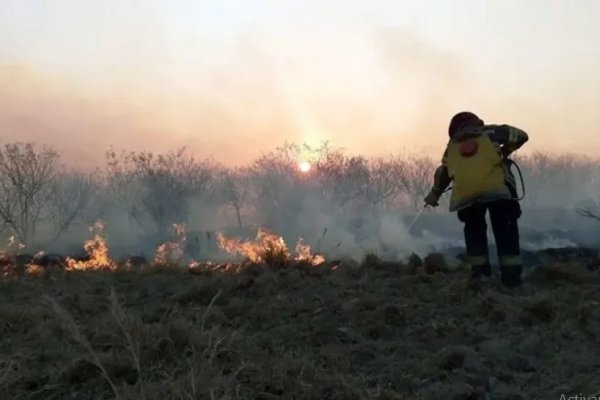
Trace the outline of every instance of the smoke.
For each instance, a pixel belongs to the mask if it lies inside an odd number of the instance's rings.
[[[21,66],[0,66],[0,134],[2,142],[19,141],[27,141],[47,144],[57,149],[63,156],[63,161],[74,166],[88,168],[99,165],[103,161],[104,151],[114,144],[135,149],[141,141],[149,150],[157,150],[171,145],[167,135],[167,131],[152,125],[147,116],[153,114],[150,109],[123,101],[116,96],[114,98],[98,96],[77,88],[74,84],[62,81],[60,76],[46,76]]]
[[[160,14],[152,14],[149,24],[134,25],[136,35],[120,43],[115,32],[127,33],[126,23],[101,43],[89,44],[79,60],[56,68],[16,58],[0,66],[0,142],[27,141],[49,144],[57,149],[65,163],[77,169],[104,168],[104,151],[111,148],[162,153],[185,146],[199,158],[211,158],[227,166],[252,164],[256,158],[286,141],[316,143],[327,140],[357,155],[388,154],[406,150],[431,154],[437,161],[445,143],[448,120],[454,112],[469,108],[488,122],[514,124],[531,133],[524,154],[532,154],[530,148],[567,149],[593,154],[600,146],[594,131],[598,125],[599,80],[581,81],[595,72],[578,66],[579,74],[539,80],[531,68],[521,76],[514,60],[509,73],[487,61],[481,64],[482,54],[460,52],[451,46],[443,49],[409,30],[371,25],[360,29],[346,28],[334,32],[322,27],[291,28],[281,37],[254,25],[211,41],[186,36],[176,41],[160,28]],[[275,189],[244,209],[244,235],[252,236],[251,230],[263,225],[284,236],[289,245],[301,237],[332,257],[350,256],[359,258],[370,250],[390,259],[462,246],[461,225],[452,214],[426,212],[410,233],[405,225],[415,210],[395,205],[376,212],[361,203],[348,213],[302,185],[287,185],[297,177],[283,176]],[[527,196],[523,204],[523,243],[526,248],[594,242],[599,225],[575,215],[574,208],[598,201],[596,165],[574,155],[575,165],[552,155],[549,166],[525,159]],[[232,230],[238,224],[231,212],[216,200],[192,199],[187,222],[191,237],[198,237],[199,253],[211,255],[215,231]],[[104,215],[108,239],[117,254],[133,251],[152,252],[155,245],[148,228],[130,221],[130,210],[112,200]],[[61,246],[78,246],[88,230],[83,222],[66,234]],[[100,45],[118,42],[120,46],[103,49]]]
[[[88,225],[100,217],[105,223],[105,232],[112,256],[117,258],[129,255],[151,256],[160,244],[173,239],[166,228],[174,224],[185,224],[188,234],[186,243],[188,256],[197,260],[222,258],[215,241],[217,232],[251,240],[262,227],[282,236],[291,248],[301,239],[319,253],[331,260],[350,257],[359,260],[371,252],[386,260],[402,260],[414,253],[423,256],[432,252],[443,252],[451,256],[463,251],[462,225],[454,215],[440,210],[425,210],[409,232],[408,225],[415,215],[411,199],[405,197],[411,194],[400,190],[395,197],[383,203],[373,196],[377,191],[364,191],[366,185],[377,185],[363,174],[374,171],[355,169],[343,170],[343,164],[336,155],[326,163],[313,166],[310,173],[299,172],[296,159],[283,157],[291,153],[284,150],[267,154],[248,170],[251,175],[238,175],[248,193],[241,204],[241,221],[231,207],[231,193],[224,190],[223,172],[217,166],[211,183],[202,187],[201,192],[172,196],[176,189],[190,187],[198,176],[185,174],[186,163],[167,164],[171,169],[163,171],[152,168],[147,170],[148,175],[132,175],[133,181],[126,181],[120,196],[104,179],[96,180],[99,192],[84,215],[57,240],[51,241],[53,227],[45,223],[39,228],[37,244],[28,246],[27,251],[43,250],[76,255],[83,251],[82,241],[89,236]],[[587,184],[569,179],[581,175],[585,164],[566,168],[563,159],[550,158],[543,170],[552,169],[555,173],[544,178],[546,184],[537,188],[540,195],[529,204],[522,203],[523,215],[520,221],[522,248],[531,251],[549,247],[596,246],[600,225],[596,221],[579,217],[571,207],[551,201],[545,202],[545,195],[557,190],[570,191],[572,198],[587,195]],[[182,201],[190,207],[182,207],[177,221],[163,221],[164,208],[179,206]],[[520,161],[527,176],[534,180],[538,172],[525,159]],[[493,232],[488,221],[488,241],[493,244]],[[394,164],[389,163],[389,174],[395,176]],[[212,164],[198,164],[209,172]],[[171,182],[168,173],[182,184]],[[120,201],[123,195],[127,196],[127,202]],[[346,160],[355,160],[350,153]],[[155,180],[162,175],[167,180]]]
[[[285,42],[258,30],[250,30],[223,40],[221,48],[198,48],[196,57],[169,50],[178,46],[155,32],[149,37],[152,47],[140,38],[122,44],[116,53],[107,53],[100,67],[90,68],[89,74],[77,64],[75,73],[16,60],[11,64],[0,64],[0,134],[4,141],[22,140],[47,143],[63,153],[73,155],[65,160],[73,165],[89,167],[102,164],[102,151],[111,147],[162,152],[186,145],[201,157],[210,156],[228,165],[244,164],[285,141],[317,143],[326,140],[362,154],[380,154],[383,149],[424,148],[442,150],[443,132],[459,87],[466,87],[463,69],[453,55],[442,52],[409,31],[384,30],[348,31],[348,37],[325,35],[318,44],[312,40],[320,32],[314,32],[308,36],[289,36]],[[429,134],[438,131],[441,135]]]

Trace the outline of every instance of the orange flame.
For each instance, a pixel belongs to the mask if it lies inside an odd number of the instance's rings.
[[[32,263],[29,264],[25,266],[25,272],[27,275],[36,277],[41,276],[44,272],[44,267],[40,265]]]
[[[16,248],[17,251],[24,249],[26,246],[25,244],[21,242],[14,235],[10,237],[9,236],[6,248],[6,249],[10,251],[12,247],[13,248]]]
[[[317,265],[321,264],[325,262],[325,258],[323,256],[316,254],[312,254],[311,247],[308,245],[303,243],[303,239],[300,238],[295,248],[297,255],[296,260],[303,261],[307,261],[313,265]]]
[[[103,269],[116,270],[116,264],[111,260],[105,239],[102,233],[104,228],[104,225],[102,221],[97,221],[94,225],[90,227],[90,231],[94,233],[94,237],[84,243],[84,248],[89,256],[89,260],[83,261],[78,261],[69,257],[66,260],[66,270],[98,270]]]
[[[281,236],[275,234],[260,228],[254,241],[245,241],[235,238],[227,238],[223,234],[219,233],[217,237],[218,244],[221,249],[231,254],[238,254],[247,258],[252,262],[256,263],[267,262],[276,259],[284,261],[307,261],[313,265],[318,265],[325,262],[325,258],[319,255],[312,255],[310,246],[303,243],[301,238],[295,248],[297,255],[292,257],[284,240]]]
[[[157,265],[166,265],[179,263],[183,257],[185,248],[186,236],[186,229],[184,224],[173,224],[173,230],[177,239],[175,242],[166,242],[160,245],[155,252],[154,263]]]
[[[231,254],[238,254],[247,258],[252,262],[256,263],[265,262],[269,255],[277,254],[281,255],[284,259],[289,259],[290,255],[286,245],[282,237],[269,232],[263,229],[259,229],[255,241],[246,241],[236,238],[228,238],[219,232],[217,236],[218,247]]]

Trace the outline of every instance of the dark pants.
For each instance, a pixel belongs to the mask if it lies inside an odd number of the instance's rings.
[[[499,200],[486,203],[480,203],[458,211],[458,219],[464,223],[464,231],[467,253],[472,269],[472,276],[490,275],[491,271],[488,251],[487,228],[485,216],[488,209],[496,244],[502,279],[503,283],[508,286],[517,286],[521,283],[522,263],[520,255],[519,232],[517,221],[521,214],[520,204],[515,200]]]

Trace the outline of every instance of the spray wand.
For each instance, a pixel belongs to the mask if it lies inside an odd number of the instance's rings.
[[[409,225],[407,229],[409,232],[413,226],[421,216],[424,212],[425,210],[428,206],[428,204],[425,204],[415,216],[412,221]],[[441,193],[443,194],[447,192],[452,189],[452,185],[445,190]]]
[[[423,213],[425,210],[427,206],[427,204],[425,204],[416,215],[413,219],[411,223],[409,225],[407,230],[410,232],[410,231],[413,226]]]
[[[523,176],[521,170],[518,165],[514,160],[505,157],[505,161],[507,164],[509,169],[515,167],[519,176],[520,182],[521,184],[522,194],[515,199],[518,201],[522,201],[525,196],[525,188]],[[418,213],[417,213],[408,227],[408,232],[421,216],[425,210],[428,206],[428,204],[425,204]],[[447,192],[453,188],[450,185],[442,194]]]

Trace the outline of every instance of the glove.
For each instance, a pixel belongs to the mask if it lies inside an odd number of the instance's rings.
[[[427,195],[424,199],[424,202],[428,205],[433,207],[437,207],[439,205],[438,201],[441,196],[441,195],[438,190],[432,189]]]

